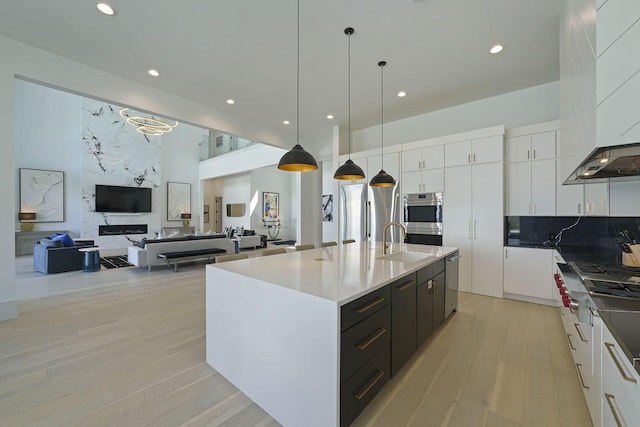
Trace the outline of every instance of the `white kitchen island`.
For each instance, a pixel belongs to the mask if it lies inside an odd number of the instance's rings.
[[[405,244],[393,244],[390,249],[391,255],[383,256],[381,242],[340,245],[265,257],[260,257],[206,266],[206,361],[284,426],[336,426],[340,424],[340,372],[341,308],[354,300],[380,290],[394,281],[433,263],[454,252],[456,248]]]

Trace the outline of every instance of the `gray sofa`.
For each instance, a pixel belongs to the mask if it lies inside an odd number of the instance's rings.
[[[213,234],[215,235],[192,236],[192,235],[176,238],[157,239],[149,240],[143,239],[139,244],[129,247],[127,255],[128,262],[138,267],[146,267],[149,271],[153,266],[160,265],[167,266],[167,259],[159,258],[157,254],[193,251],[204,249],[216,248],[224,250],[226,254],[233,254],[235,251],[234,243],[223,234]]]
[[[80,248],[94,246],[94,242],[90,240],[85,240],[73,247],[64,247],[61,241],[52,241],[47,239],[43,239],[34,245],[33,256],[34,270],[41,273],[50,274],[78,270],[82,270],[84,253],[78,250]]]

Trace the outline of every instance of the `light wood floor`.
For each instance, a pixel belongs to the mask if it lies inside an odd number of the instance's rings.
[[[18,275],[17,286],[39,280],[42,288],[66,282],[75,283],[74,292],[20,301],[18,318],[0,323],[0,426],[272,426],[279,425],[205,362],[204,265],[182,266],[177,274],[161,268],[148,273],[144,269],[124,268],[90,273],[74,272],[33,277],[26,272]],[[590,421],[557,311],[553,308],[513,301],[461,294],[460,309],[396,376],[357,420],[355,426],[589,426]],[[92,288],[80,291],[82,282],[91,283]]]

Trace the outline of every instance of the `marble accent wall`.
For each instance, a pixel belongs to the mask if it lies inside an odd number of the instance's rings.
[[[121,107],[83,97],[82,106],[82,147],[81,172],[82,182],[81,234],[84,239],[93,239],[99,247],[106,249],[122,248],[130,245],[124,236],[98,236],[98,225],[148,224],[149,234],[145,237],[153,237],[161,226],[161,193],[162,189],[161,166],[161,136],[152,136],[140,134],[119,115]],[[95,212],[95,184],[152,188],[152,212],[137,214],[116,214]],[[138,240],[145,236],[137,235],[132,237]]]

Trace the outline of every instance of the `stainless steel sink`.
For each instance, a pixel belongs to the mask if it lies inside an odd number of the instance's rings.
[[[392,261],[400,262],[408,264],[416,263],[424,260],[428,258],[432,257],[432,255],[419,252],[404,251],[402,252],[396,252],[389,254],[383,255],[376,258],[376,259]]]

